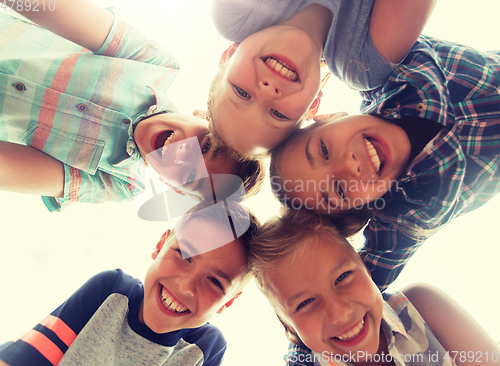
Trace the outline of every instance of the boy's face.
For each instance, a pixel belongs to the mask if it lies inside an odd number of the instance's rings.
[[[313,244],[310,250],[305,249],[303,255],[299,255],[288,265],[282,265],[276,275],[271,278],[275,293],[276,312],[292,327],[307,347],[319,353],[326,351],[336,354],[357,354],[360,350],[373,355],[378,350],[381,319],[383,308],[383,300],[379,291],[359,258],[341,245],[335,242]]]
[[[176,113],[164,113],[151,116],[143,121],[139,122],[134,132],[134,139],[142,156],[166,182],[182,190],[190,192],[203,198],[212,197],[212,190],[208,174],[237,174],[236,164],[223,154],[212,157],[210,153],[212,149],[211,144],[208,123],[205,119],[193,116]]]
[[[293,141],[280,153],[279,168],[282,180],[281,192],[294,200],[294,207],[299,204],[303,207],[327,214],[337,210],[345,210],[371,202],[384,195],[402,174],[408,162],[411,148],[408,138],[403,129],[378,117],[362,115],[341,118],[327,124],[320,124],[293,137]]]
[[[267,28],[249,36],[241,43],[227,64],[225,72],[215,93],[212,110],[214,129],[229,146],[241,153],[253,155],[265,153],[282,141],[297,127],[297,122],[306,112],[318,93],[320,82],[320,73],[319,54],[310,38],[303,31],[287,26],[280,25]]]
[[[229,307],[237,296],[236,292],[247,272],[247,262],[242,245],[238,239],[216,249],[185,259],[183,258],[179,244],[176,239],[165,242],[165,235],[157,245],[157,249],[152,255],[154,262],[146,274],[144,285],[144,300],[139,315],[140,320],[156,333],[165,333],[187,328],[194,328],[202,326],[218,311],[225,305]],[[223,226],[205,218],[195,217],[189,221],[183,231],[182,246],[184,253],[187,247],[196,252],[196,247],[205,246],[211,237],[217,237]]]

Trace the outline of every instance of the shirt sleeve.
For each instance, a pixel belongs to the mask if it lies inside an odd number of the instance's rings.
[[[125,202],[132,201],[135,196],[143,191],[144,187],[142,181],[137,174],[130,172],[130,176],[121,178],[114,176],[98,169],[93,175],[65,164],[64,165],[65,175],[64,194],[63,198],[43,196],[42,201],[50,212],[59,212],[75,202],[88,203],[101,203],[109,201],[116,202]]]
[[[369,29],[374,0],[351,0],[341,2],[338,14],[335,14],[335,25],[330,31],[324,50],[324,57],[332,72],[351,88],[363,91],[378,88],[386,81],[398,64],[392,64],[381,56],[372,41]]]
[[[0,351],[0,359],[12,366],[53,366],[58,364],[78,334],[102,303],[112,291],[122,274],[120,270],[102,272],[90,279],[58,308],[26,334]]]
[[[365,243],[359,251],[360,255],[371,274],[373,280],[382,292],[396,279],[408,261],[418,249],[423,242],[413,238],[399,230],[391,224],[380,220],[371,220],[364,232],[365,239]]]
[[[113,24],[107,38],[101,48],[94,53],[104,56],[135,60],[136,61],[162,66],[178,70],[180,69],[178,62],[170,51],[160,48],[158,44],[144,36],[134,28],[122,20],[115,11],[115,16]]]

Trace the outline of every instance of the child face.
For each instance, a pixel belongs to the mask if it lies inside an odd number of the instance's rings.
[[[142,156],[166,182],[182,190],[188,191],[203,198],[212,197],[212,190],[208,174],[237,174],[236,164],[222,154],[214,157],[211,156],[211,144],[207,121],[201,118],[177,113],[165,113],[152,116],[145,120],[138,123],[134,133],[134,138]]]
[[[360,259],[337,242],[328,242],[310,246],[309,250],[305,249],[303,255],[298,255],[292,263],[283,264],[277,273],[271,279],[275,292],[276,312],[292,327],[307,347],[319,353],[326,351],[336,354],[355,354],[359,351],[363,351],[367,354],[374,354],[378,350],[381,319],[383,308],[383,301],[380,293]]]
[[[178,242],[172,239],[165,242],[166,234],[157,245],[157,249],[153,253],[154,262],[146,274],[144,285],[144,300],[139,315],[140,320],[156,333],[164,333],[186,328],[195,328],[203,325],[219,310],[225,305],[230,306],[246,273],[247,262],[242,245],[238,239],[216,249],[184,259]],[[186,224],[182,238],[183,250],[185,252],[184,246],[196,252],[196,247],[205,246],[211,237],[216,237],[224,228],[219,224],[205,218],[195,217]]]
[[[401,175],[408,162],[411,148],[408,138],[403,129],[378,117],[362,115],[341,118],[326,124],[320,124],[293,137],[293,141],[280,153],[279,170],[281,174],[282,192],[294,200],[294,205],[300,204],[306,208],[315,210],[323,214],[328,214],[335,210],[345,210],[371,202],[385,194]]]
[[[244,154],[261,154],[270,150],[289,135],[297,127],[297,122],[305,113],[318,93],[320,81],[320,67],[319,60],[320,54],[307,34],[293,27],[279,25],[264,29],[247,37],[239,46],[227,65],[219,86],[215,93],[212,109],[214,129],[230,147]],[[282,69],[283,64],[287,65]]]

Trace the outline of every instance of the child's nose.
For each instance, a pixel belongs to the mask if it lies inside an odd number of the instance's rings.
[[[332,160],[333,164],[333,172],[334,176],[341,177],[345,177],[350,179],[355,178],[360,178],[361,174],[361,166],[360,162],[353,153],[349,153],[337,161]]]
[[[190,275],[184,275],[186,276],[181,276],[177,277],[176,282],[181,293],[188,296],[194,296],[195,290],[195,283],[194,278]]]
[[[188,162],[192,162],[193,158],[193,156],[192,141],[184,140],[178,147],[176,151],[174,162],[175,164],[180,165],[181,165]]]
[[[327,300],[326,312],[327,312],[326,320],[331,324],[343,323],[351,319],[353,308],[349,301],[344,301],[336,297],[332,297],[331,299]]]
[[[261,93],[261,96],[266,99],[272,99],[280,97],[282,93],[281,89],[274,83],[270,80],[263,80],[259,81],[259,89]]]

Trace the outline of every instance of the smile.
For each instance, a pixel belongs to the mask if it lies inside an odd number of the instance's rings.
[[[161,285],[160,286],[160,293],[162,302],[166,309],[176,313],[187,313],[191,311],[187,307],[175,300],[169,292]]]
[[[348,331],[335,337],[333,337],[337,339],[344,342],[351,341],[357,337],[358,337],[364,327],[364,318],[363,318],[352,328]]]
[[[164,156],[168,150],[168,146],[173,142],[174,131],[170,130],[159,134],[156,140],[155,144],[156,150],[160,158]]]
[[[379,141],[371,137],[365,136],[363,137],[370,161],[376,172],[379,173],[384,167],[386,161],[384,151]]]
[[[294,82],[298,81],[298,75],[296,71],[290,66],[285,62],[277,58],[273,57],[267,57],[263,59],[263,60],[268,67],[273,71],[279,74],[286,79],[290,81]]]

